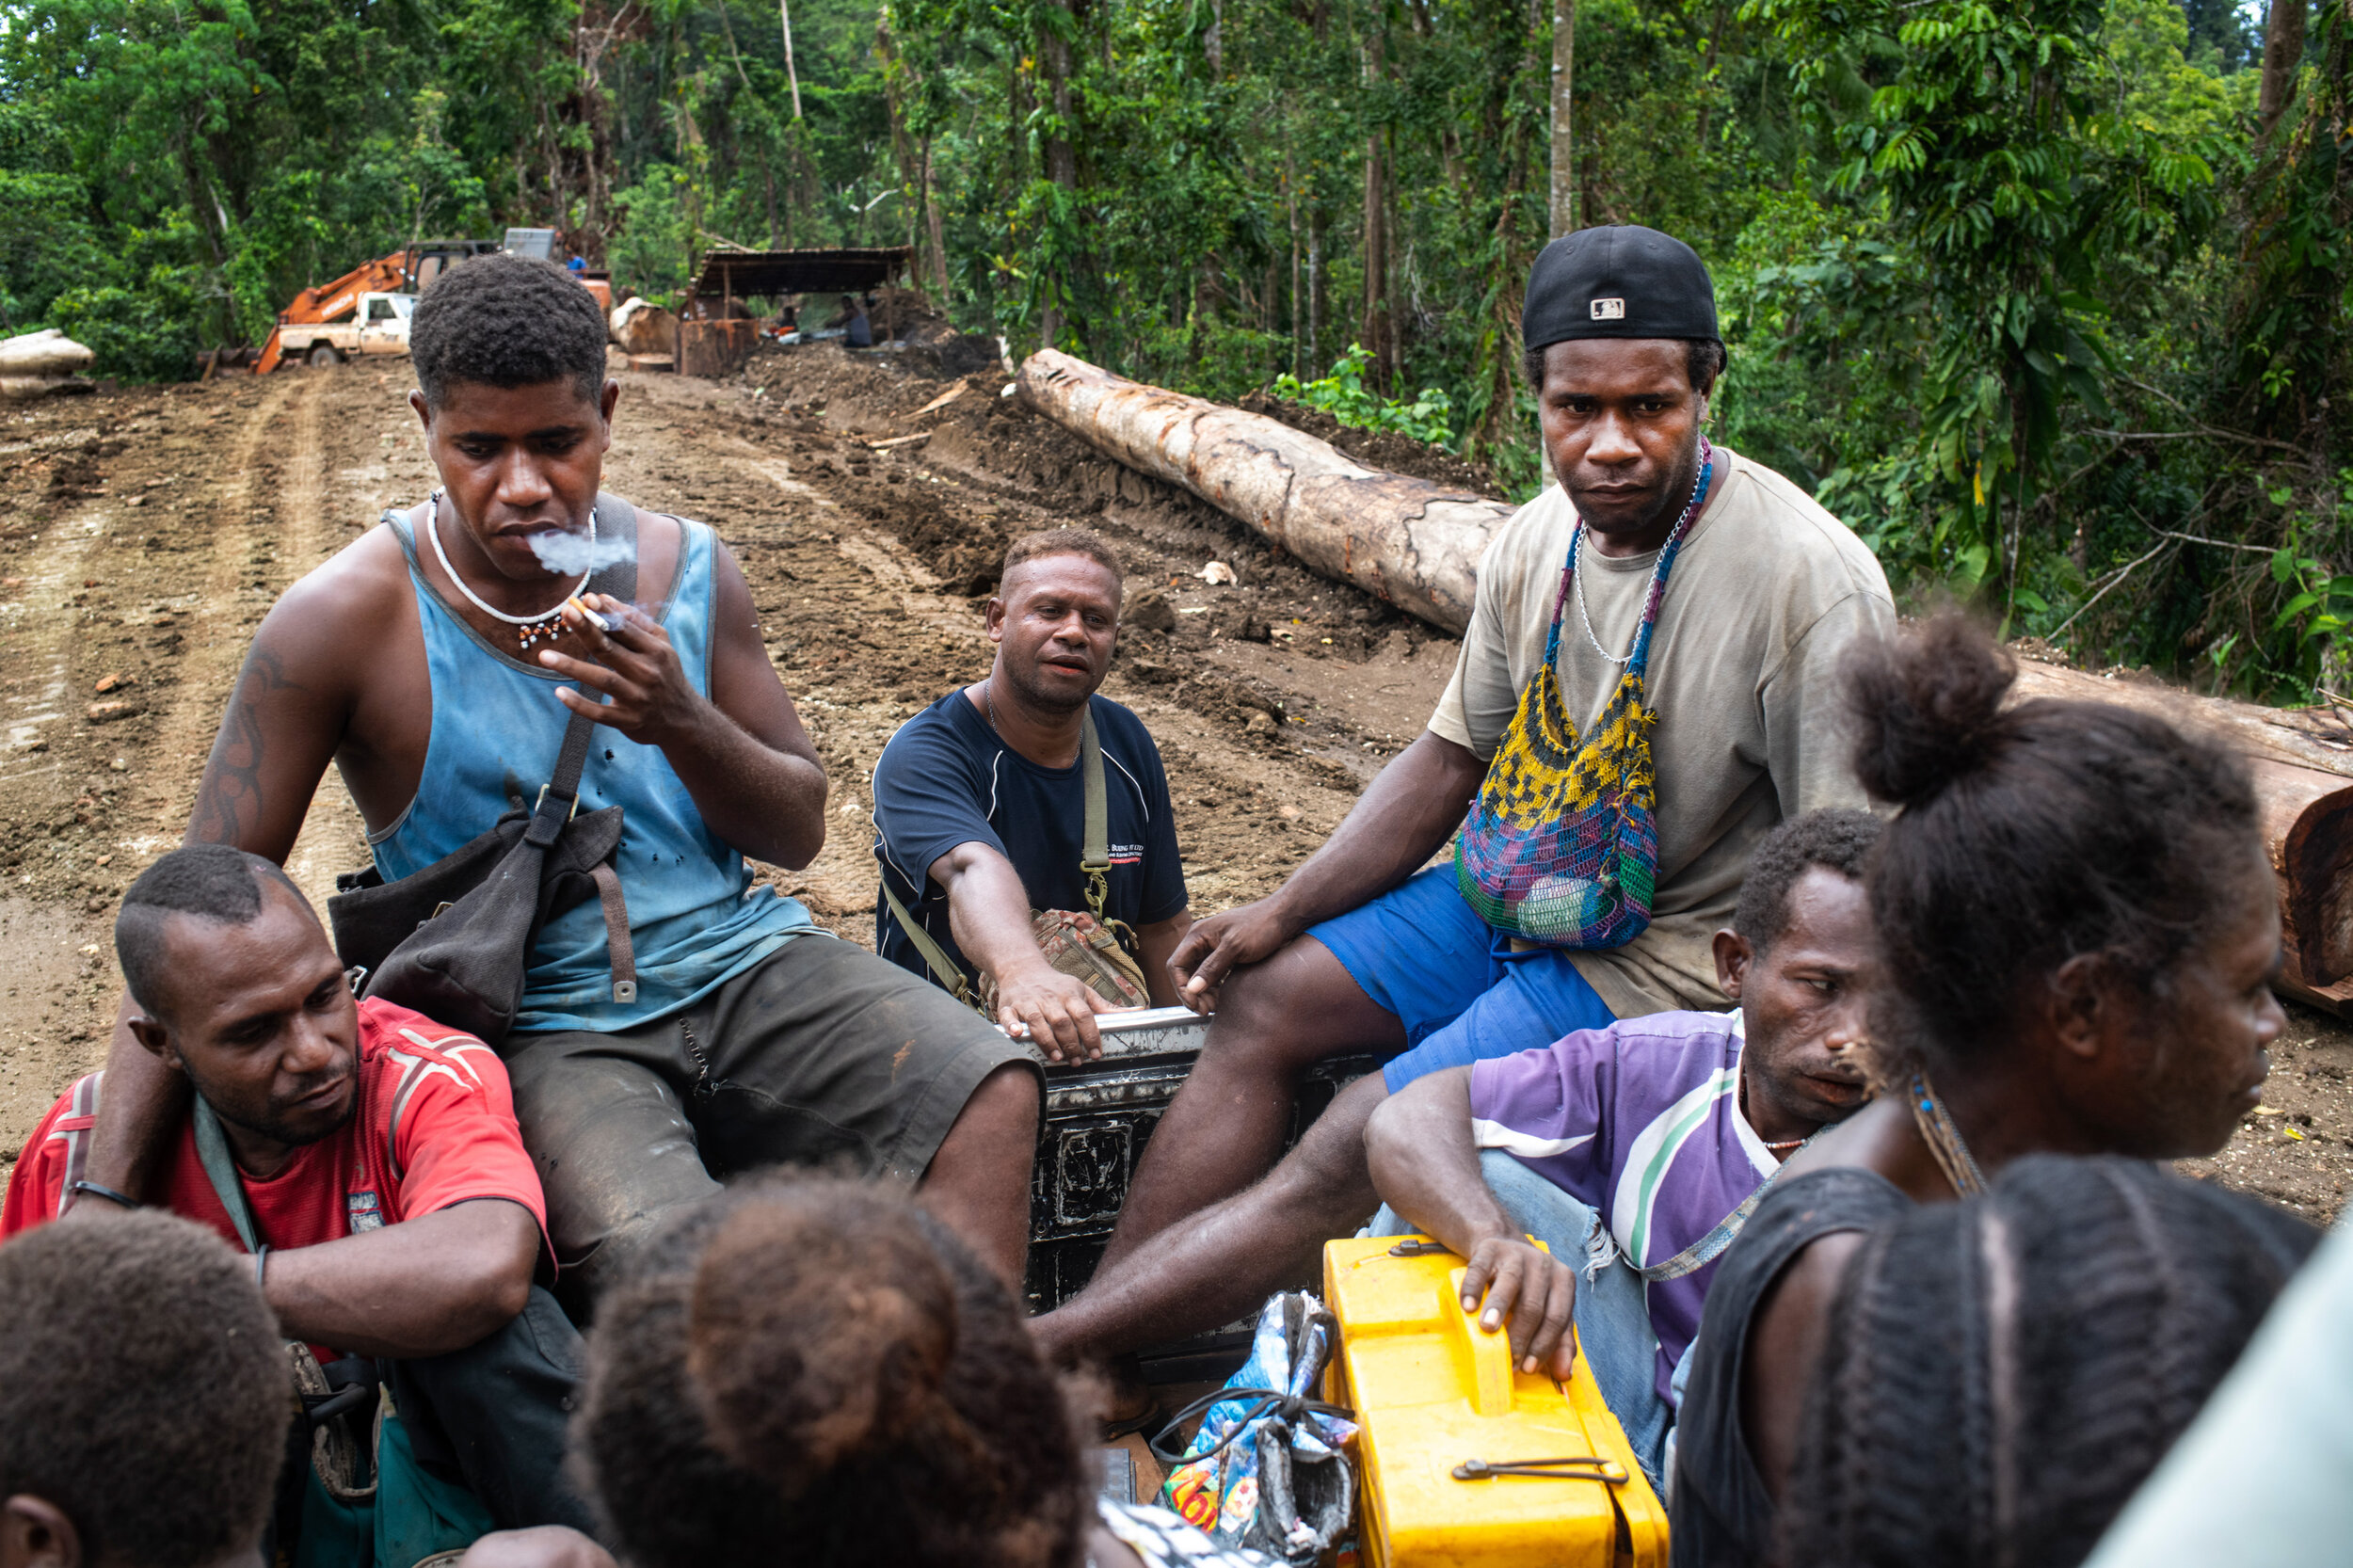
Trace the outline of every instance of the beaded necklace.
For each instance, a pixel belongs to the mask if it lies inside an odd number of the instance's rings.
[[[1964,1199],[1982,1194],[1988,1188],[1987,1180],[1941,1098],[1937,1096],[1924,1072],[1913,1072],[1908,1088],[1913,1119],[1925,1142],[1958,1195]]]
[[[568,589],[550,611],[536,616],[516,616],[505,613],[486,602],[463,579],[447,554],[439,531],[438,520],[443,492],[439,488],[432,492],[428,530],[437,557],[443,570],[470,603],[487,615],[516,629],[520,649],[526,653],[540,640],[552,640],[560,632],[564,605],[585,588],[594,571],[584,571],[578,583]],[[597,538],[597,512],[592,505],[589,520],[589,542],[593,546]]]
[[[1759,1141],[1767,1150],[1777,1155],[1783,1155],[1796,1150],[1807,1143],[1812,1135],[1783,1141],[1765,1140],[1758,1134]],[[1755,1128],[1747,1105],[1747,1080],[1744,1061],[1737,1080],[1737,1105],[1743,1120],[1748,1121],[1752,1131]]]

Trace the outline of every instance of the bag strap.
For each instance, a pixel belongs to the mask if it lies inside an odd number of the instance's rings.
[[[890,887],[887,872],[879,879],[882,893],[899,926],[938,981],[958,1000],[978,1008],[967,978],[947,956],[945,951],[915,919]]]
[[[1091,915],[1102,920],[1108,893],[1109,849],[1107,798],[1102,753],[1091,711],[1091,698],[1089,709],[1082,713],[1081,735],[1081,758],[1084,791],[1084,832],[1080,868],[1086,879],[1086,897]]]
[[[1722,1254],[1736,1240],[1787,1165],[1785,1161],[1730,1214],[1721,1221],[1709,1233],[1662,1263],[1645,1267],[1627,1261],[1645,1282],[1657,1283],[1682,1277],[1698,1271]],[[1817,1129],[1791,1157],[1802,1152],[1824,1129]]]
[[[579,784],[588,755],[597,721],[592,715],[574,713],[568,722],[554,770],[535,807],[526,840],[543,848],[552,843],[576,808]],[[638,520],[636,510],[623,499],[600,493],[595,505],[601,523],[610,521],[610,536],[632,546],[626,555],[593,573],[584,591],[600,593],[626,601],[633,600],[637,579],[636,550]]]
[[[202,1168],[249,1255],[259,1250],[258,1230],[217,1114],[200,1094],[194,1095],[192,1112],[196,1144]]]
[[[608,939],[613,1001],[617,1005],[636,1002],[638,990],[625,895],[616,870],[609,859],[590,867],[590,874],[598,888]]]

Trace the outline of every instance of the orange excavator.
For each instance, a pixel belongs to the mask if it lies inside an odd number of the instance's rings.
[[[408,314],[416,295],[446,266],[460,259],[501,249],[499,242],[469,240],[424,241],[364,264],[330,282],[303,290],[281,311],[254,371],[267,375],[288,355],[316,364],[336,362],[360,353],[407,353]]]

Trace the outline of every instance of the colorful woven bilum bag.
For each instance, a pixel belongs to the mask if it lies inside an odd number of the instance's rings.
[[[1713,447],[1703,438],[1700,471],[1691,496],[1658,555],[1630,653],[1623,659],[1594,648],[1625,669],[1590,732],[1581,738],[1565,710],[1557,667],[1563,616],[1573,590],[1584,526],[1580,519],[1573,534],[1541,665],[1528,684],[1457,840],[1456,866],[1460,892],[1489,926],[1534,944],[1563,949],[1609,949],[1629,942],[1649,924],[1657,855],[1656,776],[1649,740],[1657,713],[1645,704],[1645,676],[1654,630],[1673,564],[1710,487]],[[1593,632],[1580,595],[1579,607],[1589,639]]]

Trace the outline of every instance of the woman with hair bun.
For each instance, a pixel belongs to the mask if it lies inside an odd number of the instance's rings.
[[[1258,1554],[1221,1551],[1172,1513],[1096,1501],[1079,1414],[1035,1349],[1013,1295],[954,1237],[914,1202],[869,1184],[800,1178],[744,1186],[668,1220],[631,1273],[607,1293],[589,1338],[590,1379],[572,1441],[610,1534],[630,1568],[715,1568],[788,1563],[805,1568],[1133,1568],[1144,1560],[1125,1541],[1203,1568],[1270,1568]]]
[[[2255,1104],[2284,1016],[2269,987],[2281,959],[2277,895],[2246,770],[2223,747],[2144,713],[2101,704],[2039,699],[2005,706],[2015,666],[1980,629],[1947,614],[1892,642],[1858,648],[1847,665],[1857,776],[1877,801],[1902,808],[1884,833],[1865,878],[1881,936],[1869,1062],[1879,1097],[1795,1157],[1721,1263],[1690,1362],[1673,1485],[1673,1559],[1677,1567],[1769,1561],[1806,1391],[1828,1345],[1827,1322],[1842,1272],[1874,1228],[1915,1206],[1974,1196],[2010,1163],[2034,1153],[2116,1154],[2153,1160],[2212,1154]]]

